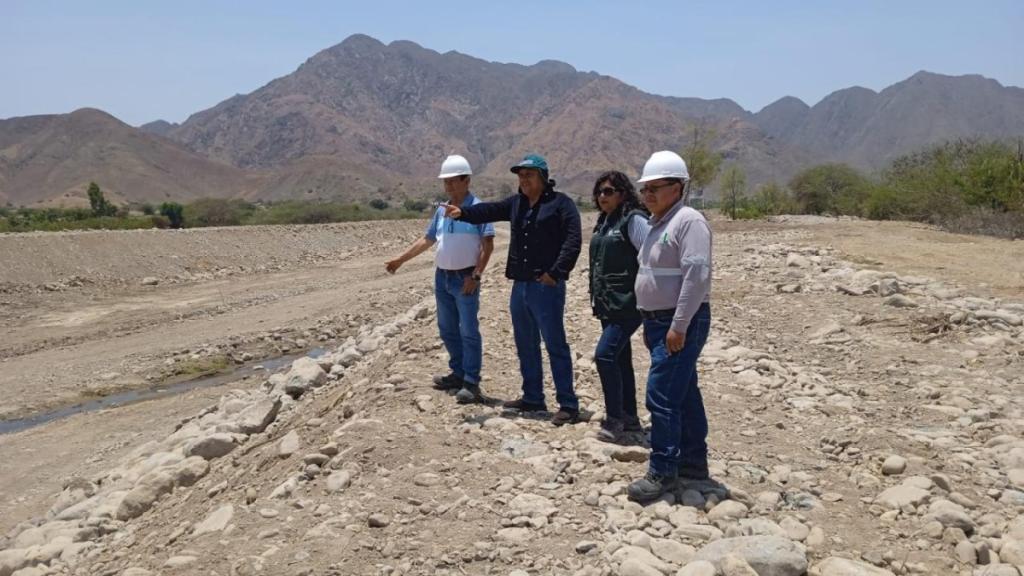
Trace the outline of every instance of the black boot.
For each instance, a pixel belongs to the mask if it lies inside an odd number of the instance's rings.
[[[483,401],[483,397],[479,385],[467,383],[455,394],[455,398],[458,404],[466,404],[479,403]]]
[[[434,383],[433,388],[439,390],[445,391],[450,390],[460,390],[465,384],[462,378],[453,373],[445,376],[434,376],[433,381]]]
[[[641,433],[645,431],[639,418],[635,417],[631,417],[627,416],[623,424],[623,430],[628,433],[632,433],[637,432]]]
[[[622,437],[624,430],[624,426],[622,421],[617,419],[610,419],[606,418],[601,424],[600,428],[597,434],[598,439],[611,443],[619,443],[622,441]]]
[[[649,471],[644,478],[634,481],[629,485],[627,490],[629,499],[641,503],[645,503],[653,501],[657,499],[664,494],[672,491],[676,488],[678,480],[675,475],[669,476],[665,476]]]

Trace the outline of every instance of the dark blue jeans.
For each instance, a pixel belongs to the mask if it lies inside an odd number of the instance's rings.
[[[643,320],[644,338],[651,355],[651,363],[647,386],[646,405],[651,415],[651,446],[650,471],[662,475],[675,475],[679,466],[707,466],[707,444],[708,424],[700,390],[698,385],[697,360],[708,337],[711,319],[710,306],[705,303],[699,309],[688,326],[683,350],[671,355],[666,350],[665,338],[672,322],[671,318]]]
[[[595,354],[595,361],[601,382],[605,403],[606,419],[624,422],[637,422],[636,385],[632,359],[631,337],[641,325],[641,320],[617,320],[613,321],[602,319],[603,332],[598,342]]]
[[[449,355],[449,367],[452,373],[471,384],[479,384],[482,361],[482,340],[479,328],[478,314],[479,308],[479,287],[473,294],[467,295],[461,293],[465,277],[472,271],[448,271],[437,268],[435,274],[435,295],[437,306],[437,320],[441,338]]]
[[[564,313],[566,294],[565,282],[560,280],[556,286],[547,286],[537,281],[517,281],[513,285],[510,301],[510,310],[516,347],[522,378],[523,399],[529,403],[545,405],[541,348],[541,338],[548,353],[559,407],[569,410],[578,410],[578,401],[573,384],[573,364],[569,345],[566,339],[564,324]]]

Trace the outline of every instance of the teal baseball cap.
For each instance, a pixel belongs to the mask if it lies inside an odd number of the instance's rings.
[[[548,172],[548,165],[544,157],[537,154],[528,154],[517,164],[511,168],[511,172],[516,173],[525,168],[530,168],[540,170],[545,176]]]

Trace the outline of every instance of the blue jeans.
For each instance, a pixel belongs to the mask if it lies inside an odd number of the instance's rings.
[[[603,332],[598,342],[595,354],[595,361],[601,382],[605,403],[606,419],[624,422],[637,422],[636,385],[632,359],[631,337],[641,325],[641,320],[617,320],[613,321],[602,319]]]
[[[478,314],[479,308],[479,288],[468,296],[462,293],[464,280],[472,271],[450,271],[437,268],[435,272],[435,285],[434,289],[437,306],[437,320],[441,338],[449,355],[449,367],[452,373],[471,384],[479,384],[482,361],[482,340],[479,328]]]
[[[556,391],[556,398],[560,408],[573,411],[578,410],[578,401],[573,384],[573,366],[570,348],[567,342],[564,327],[564,313],[566,294],[565,281],[559,280],[556,286],[546,286],[538,281],[517,281],[513,285],[510,301],[510,311],[522,378],[523,401],[545,406],[541,349],[541,338],[547,350]]]
[[[706,467],[707,463],[707,444],[708,424],[700,390],[698,386],[697,360],[707,339],[711,323],[710,306],[706,303],[700,307],[688,326],[683,350],[669,355],[664,341],[672,321],[672,317],[644,320],[644,338],[651,355],[651,363],[647,386],[646,405],[651,415],[651,447],[650,470],[656,474],[674,476],[680,466]]]

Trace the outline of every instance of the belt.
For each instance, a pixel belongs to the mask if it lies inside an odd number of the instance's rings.
[[[446,274],[461,275],[471,274],[475,270],[475,266],[471,266],[461,269],[452,270],[439,268],[437,269]]]
[[[675,309],[658,310],[650,311],[638,309],[641,318],[646,319],[658,319],[669,318],[673,317],[675,313]]]

